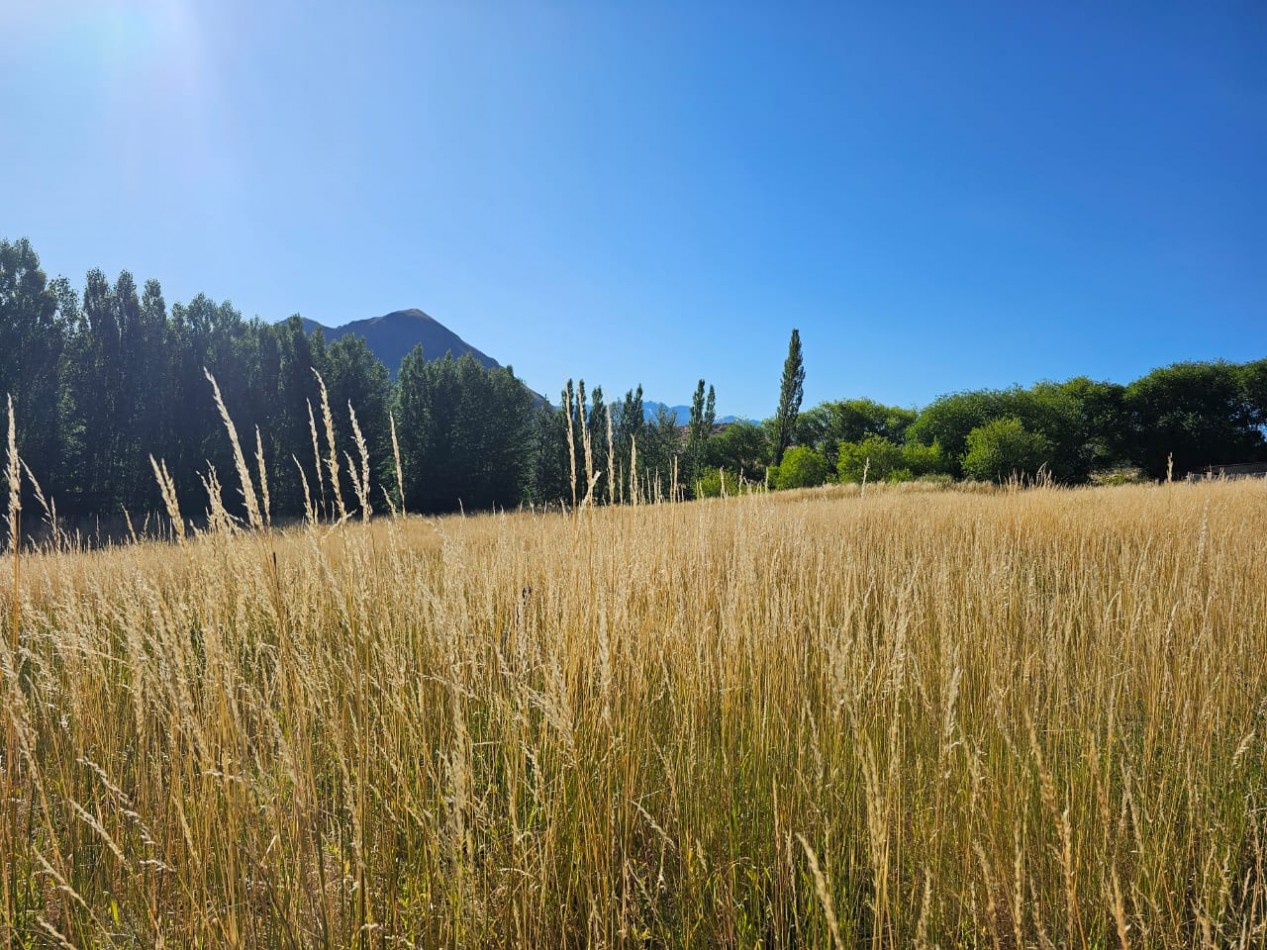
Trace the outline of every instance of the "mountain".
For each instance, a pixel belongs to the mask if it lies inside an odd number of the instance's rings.
[[[427,359],[438,359],[451,352],[455,358],[468,353],[485,368],[496,368],[501,365],[494,359],[465,341],[442,324],[419,309],[407,309],[394,312],[378,317],[355,321],[336,327],[328,327],[307,319],[303,320],[305,332],[320,330],[327,341],[333,341],[350,334],[364,338],[370,350],[386,365],[394,378],[402,360],[416,344],[421,344]]]
[[[392,312],[383,316],[355,321],[335,327],[328,327],[305,318],[303,322],[305,333],[320,330],[327,341],[331,342],[349,334],[363,337],[369,348],[387,367],[394,379],[404,356],[417,344],[421,344],[427,360],[438,359],[451,352],[455,358],[468,353],[485,368],[498,368],[500,363],[468,343],[448,328],[421,310],[414,308]],[[686,405],[671,406],[653,401],[644,401],[644,412],[647,420],[653,420],[662,406],[672,414],[680,427],[688,424],[691,408]],[[538,405],[549,404],[543,396],[529,389]],[[738,421],[736,416],[723,416],[715,421],[722,424]]]
[[[659,409],[664,408],[674,417],[678,426],[685,426],[689,423],[690,415],[690,406],[686,405],[671,406],[659,402],[643,400],[644,416],[649,422],[655,419]],[[725,424],[739,421],[738,417],[731,415],[716,417],[715,424]]]

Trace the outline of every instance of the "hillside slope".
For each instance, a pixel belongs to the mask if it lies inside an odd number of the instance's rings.
[[[502,364],[465,341],[455,333],[421,310],[415,308],[397,311],[381,316],[352,322],[336,327],[328,327],[311,320],[304,319],[305,331],[321,330],[327,341],[333,341],[349,334],[363,337],[372,352],[387,366],[393,377],[397,374],[402,359],[416,345],[421,343],[426,359],[438,359],[451,352],[455,358],[469,353],[476,361],[487,368],[496,368]]]

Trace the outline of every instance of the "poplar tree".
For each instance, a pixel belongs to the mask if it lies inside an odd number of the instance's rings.
[[[782,377],[779,403],[775,418],[775,450],[773,463],[776,467],[781,463],[784,453],[791,443],[803,396],[803,385],[805,376],[799,332],[795,327],[792,331]]]
[[[688,484],[694,489],[695,482],[703,475],[705,448],[715,422],[715,389],[710,385],[705,396],[705,379],[700,379],[695,390],[690,411],[686,456]]]

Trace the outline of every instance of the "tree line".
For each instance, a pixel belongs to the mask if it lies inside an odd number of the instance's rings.
[[[610,406],[600,388],[569,381],[556,408],[534,396],[508,367],[487,369],[472,358],[412,351],[402,362],[395,379],[359,336],[327,342],[319,331],[306,334],[299,315],[275,324],[245,318],[230,304],[201,296],[169,306],[157,280],[140,285],[126,270],[112,280],[94,268],[78,290],[64,278],[48,279],[29,240],[0,241],[0,398],[12,397],[19,455],[30,476],[22,491],[28,504],[35,500],[36,485],[66,525],[162,510],[163,500],[150,458],[159,466],[181,512],[207,511],[208,473],[225,488],[224,506],[234,516],[245,517],[247,500],[234,486],[237,464],[216,392],[261,480],[267,478],[269,514],[278,519],[301,517],[311,508],[328,517],[338,516],[342,499],[353,514],[401,508],[422,513],[514,507],[524,504],[596,504],[687,495],[689,482],[703,464],[703,446],[712,430],[714,394],[701,391],[690,437],[684,439],[669,411],[645,418],[641,386]],[[368,463],[368,479],[362,471],[362,446]]]
[[[611,401],[600,387],[568,380],[555,407],[534,397],[509,368],[486,369],[471,358],[412,351],[394,378],[358,336],[327,343],[319,332],[307,334],[298,315],[276,324],[245,318],[230,304],[202,296],[168,306],[159,283],[91,270],[79,290],[63,277],[49,280],[28,240],[0,241],[0,398],[12,397],[28,498],[39,488],[67,523],[159,510],[162,496],[149,459],[160,463],[182,512],[206,511],[209,472],[230,486],[236,461],[208,375],[215,380],[225,409],[266,480],[272,517],[300,517],[310,508],[334,517],[337,495],[359,509],[400,508],[425,513],[537,505],[613,504],[719,494],[749,486],[794,487],[832,481],[975,478],[993,480],[1045,472],[1056,481],[1076,485],[1115,471],[1157,478],[1207,465],[1267,459],[1267,363],[1178,363],[1125,385],[1085,379],[946,395],[919,411],[859,399],[831,402],[800,412],[804,374],[799,333],[790,339],[777,411],[767,422],[715,426],[715,392],[700,379],[685,428],[665,409],[648,419],[640,386]],[[225,507],[242,516],[246,499],[226,488]]]
[[[800,415],[795,423],[794,447],[784,459],[775,479],[784,485],[817,483],[832,478],[847,482],[924,478],[993,481],[1046,477],[1059,484],[1176,478],[1226,464],[1267,461],[1267,358],[1240,364],[1225,362],[1185,362],[1157,369],[1126,385],[1081,377],[1023,387],[978,390],[944,395],[918,411],[861,399],[827,402]]]

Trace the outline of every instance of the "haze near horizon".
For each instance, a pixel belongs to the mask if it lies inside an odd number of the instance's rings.
[[[860,395],[911,406],[948,391],[1081,375],[1124,381],[1178,359],[1255,359],[1267,352],[1267,56],[1267,9],[1247,4],[1017,7],[1000,4],[897,10],[885,5],[783,5],[369,4],[354,11],[338,5],[55,0],[0,9],[0,115],[9,134],[0,155],[0,234],[31,237],[47,271],[79,281],[90,266],[160,279],[169,302],[203,292],[270,321],[296,314],[333,326],[416,306],[550,396],[567,377],[584,377],[614,395],[641,381],[649,398],[680,404],[701,375],[717,387],[719,411],[761,418],[773,412],[789,328],[800,328],[806,360],[805,404]]]

